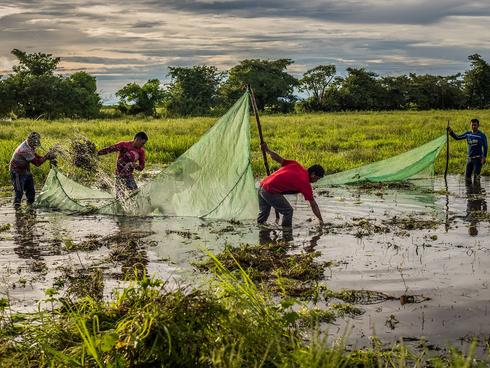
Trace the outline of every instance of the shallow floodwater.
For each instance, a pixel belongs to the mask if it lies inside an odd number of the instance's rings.
[[[397,299],[359,305],[365,312],[362,316],[338,321],[328,327],[331,334],[343,333],[350,327],[349,343],[358,347],[370,344],[369,336],[376,335],[384,342],[423,337],[431,344],[444,347],[449,343],[458,346],[473,337],[479,337],[482,348],[490,337],[490,217],[487,212],[486,198],[490,188],[490,178],[482,178],[479,184],[466,185],[463,177],[453,176],[448,178],[449,195],[443,178],[419,181],[406,188],[339,187],[316,193],[327,226],[320,232],[309,207],[300,196],[289,196],[295,209],[293,234],[285,235],[273,222],[272,216],[270,229],[260,229],[253,223],[211,222],[193,218],[131,218],[100,216],[73,216],[41,210],[14,210],[8,198],[0,198],[0,297],[8,295],[13,310],[35,310],[39,304],[45,308],[46,291],[77,270],[101,268],[105,280],[103,292],[107,298],[120,285],[125,265],[124,259],[114,257],[110,244],[90,251],[69,251],[70,245],[79,241],[115,236],[124,239],[136,235],[147,240],[143,248],[130,252],[148,273],[173,283],[194,285],[202,279],[192,265],[208,248],[218,253],[225,245],[252,244],[284,240],[298,246],[295,251],[321,251],[321,261],[334,262],[325,271],[325,283],[333,290],[350,289],[382,292]],[[412,302],[401,304],[399,297],[404,295],[415,296]],[[380,225],[380,229],[358,225],[365,220],[370,224]],[[421,226],[416,225],[419,220],[427,221]],[[382,230],[388,225],[392,226],[389,232]]]

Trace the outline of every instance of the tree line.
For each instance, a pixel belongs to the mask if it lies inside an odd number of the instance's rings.
[[[244,92],[246,85],[250,84],[255,92],[258,108],[262,111],[274,113],[332,111],[371,110],[408,110],[490,108],[490,65],[478,54],[469,55],[469,69],[463,73],[447,76],[412,73],[398,76],[381,76],[364,68],[347,68],[344,76],[338,75],[335,65],[319,65],[305,72],[300,79],[288,73],[288,68],[295,62],[290,59],[265,60],[257,59],[247,59],[223,73],[214,66],[200,65],[188,67],[169,67],[168,75],[170,82],[166,84],[157,79],[152,79],[143,84],[129,83],[115,93],[119,100],[116,108],[123,114],[153,116],[163,113],[170,116],[195,116],[219,114],[228,109]],[[100,116],[101,99],[96,90],[96,78],[85,72],[79,72],[66,76],[54,74],[61,59],[45,53],[28,53],[15,49],[11,52],[19,61],[8,76],[0,77],[0,115],[33,118],[88,118]],[[298,99],[298,90],[304,97]]]

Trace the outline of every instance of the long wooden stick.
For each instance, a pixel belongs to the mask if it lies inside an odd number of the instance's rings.
[[[444,176],[445,181],[447,179],[449,160],[449,128],[450,124],[448,119],[446,133],[446,162]]]
[[[254,93],[249,84],[247,88],[250,94],[250,96],[252,107],[255,117],[257,125],[259,137],[261,145],[264,143],[263,134],[257,107]],[[265,149],[261,148],[263,157],[264,164],[266,171],[267,175],[271,174]]]
[[[257,107],[255,97],[253,90],[250,85],[247,85],[247,89],[250,95],[251,103],[252,107],[255,117],[257,125],[260,142],[261,144],[261,148],[264,164],[266,171],[267,175],[270,175],[271,173],[268,161],[266,152],[264,148],[262,148],[262,144],[264,143],[263,134]],[[279,214],[277,210],[275,211],[276,217],[276,223],[279,219]]]

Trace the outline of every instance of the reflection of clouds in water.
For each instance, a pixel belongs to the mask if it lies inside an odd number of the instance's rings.
[[[466,212],[466,220],[470,223],[469,225],[468,232],[470,236],[474,236],[478,235],[478,230],[477,225],[479,221],[478,216],[483,212],[487,212],[487,204],[485,198],[485,190],[482,188],[480,178],[475,178],[474,181],[468,180],[466,182],[467,207]]]

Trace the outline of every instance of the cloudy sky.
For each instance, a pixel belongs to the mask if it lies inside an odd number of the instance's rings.
[[[9,72],[14,62],[9,50],[16,48],[30,52],[46,52],[62,57],[61,69],[64,74],[83,69],[97,76],[98,87],[106,101],[111,101],[115,91],[130,81],[143,82],[151,78],[165,79],[168,66],[188,66],[198,64],[215,65],[224,70],[245,58],[291,58],[296,62],[289,71],[298,76],[309,68],[321,64],[334,63],[341,73],[348,66],[364,66],[378,73],[395,75],[413,72],[445,75],[464,71],[468,67],[467,56],[477,52],[490,61],[490,0],[320,0],[143,0],[139,1],[119,0],[95,1],[91,0],[63,2],[55,0],[25,1],[0,1],[0,74]]]

